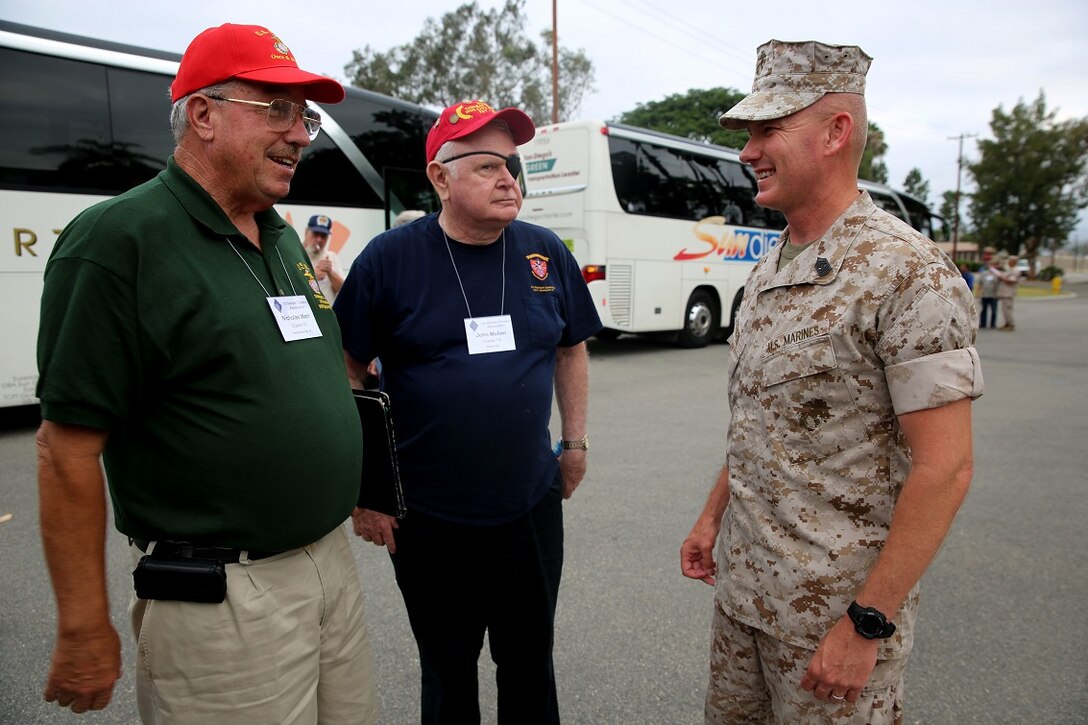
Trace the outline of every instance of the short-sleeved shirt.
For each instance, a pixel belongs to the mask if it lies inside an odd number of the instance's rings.
[[[312,269],[316,269],[317,263],[325,259],[329,260],[333,269],[339,274],[343,275],[343,270],[337,253],[327,248],[325,248],[315,256],[308,253],[308,256]],[[326,275],[318,281],[321,293],[330,304],[334,302],[337,294],[333,288],[330,275]]]
[[[912,462],[896,416],[981,396],[983,383],[974,341],[978,326],[972,297],[954,264],[929,240],[873,204],[863,192],[823,236],[779,272],[777,248],[760,261],[748,279],[731,348],[729,453],[730,499],[723,522],[721,559],[726,567],[717,592],[726,614],[796,646],[815,649],[832,624],[841,618],[868,575],[887,537],[893,511]],[[881,645],[881,658],[904,656],[911,647],[918,589],[914,589],[894,617],[898,631]]]
[[[473,246],[446,239],[435,214],[381,234],[369,243],[352,265],[334,306],[341,327],[346,351],[363,365],[378,355],[382,364],[381,386],[390,396],[401,475],[408,509],[452,521],[471,524],[498,524],[517,518],[533,507],[554,483],[558,465],[550,444],[549,429],[557,348],[574,346],[600,330],[600,321],[575,259],[555,234],[543,228],[515,220],[494,243]],[[465,318],[510,315],[516,350],[470,355]]]
[[[985,265],[980,271],[980,296],[984,298],[994,298],[998,296],[998,291],[1000,284],[1000,280],[994,273],[989,265]]]
[[[350,393],[335,316],[316,285],[297,234],[272,209],[257,214],[262,250],[242,236],[211,197],[170,159],[167,169],[149,182],[83,212],[62,232],[46,269],[38,350],[40,376],[38,389],[44,419],[108,430],[104,461],[118,529],[131,537],[266,551],[294,548],[314,542],[343,522],[357,501],[362,451],[360,424]],[[322,336],[285,343],[266,297],[304,295]]]
[[[999,299],[1006,299],[1015,298],[1020,279],[1018,270],[1014,267],[1007,267],[1000,269],[1002,278],[998,280],[996,295]]]

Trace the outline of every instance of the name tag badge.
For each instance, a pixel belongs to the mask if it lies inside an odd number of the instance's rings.
[[[300,295],[291,296],[268,297],[266,299],[279,327],[284,340],[288,342],[323,336],[305,296]]]
[[[495,316],[464,319],[469,355],[511,351],[516,349],[511,317],[507,315]]]

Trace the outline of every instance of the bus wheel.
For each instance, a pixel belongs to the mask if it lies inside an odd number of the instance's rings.
[[[719,325],[717,304],[711,295],[703,290],[695,290],[688,301],[684,322],[684,326],[679,333],[678,342],[681,347],[690,348],[698,348],[706,346],[711,340]]]

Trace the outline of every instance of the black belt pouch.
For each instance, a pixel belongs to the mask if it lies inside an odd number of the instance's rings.
[[[218,560],[194,558],[155,558],[146,554],[139,561],[133,575],[136,596],[141,599],[166,600],[200,603],[221,603],[226,599],[226,575],[224,563]]]

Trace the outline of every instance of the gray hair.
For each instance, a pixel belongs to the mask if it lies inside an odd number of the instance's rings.
[[[419,210],[404,210],[396,216],[392,223],[392,229],[409,223],[426,215],[426,212]]]
[[[189,123],[186,112],[187,104],[193,95],[197,93],[210,96],[227,96],[232,95],[238,84],[237,80],[231,79],[220,83],[200,89],[181,98],[172,105],[170,116],[170,125],[176,144],[180,144],[189,127]]]

